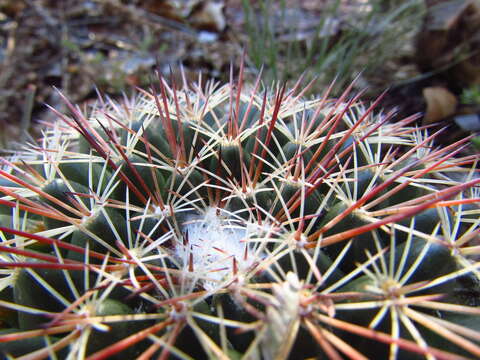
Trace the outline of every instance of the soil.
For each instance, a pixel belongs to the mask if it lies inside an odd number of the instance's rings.
[[[113,96],[128,93],[136,87],[145,87],[154,80],[155,70],[168,78],[172,72],[176,75],[180,66],[184,69],[188,80],[196,80],[200,71],[203,77],[228,82],[231,63],[237,71],[244,48],[248,50],[248,35],[245,29],[245,15],[241,0],[212,1],[208,0],[165,1],[145,0],[122,1],[118,0],[88,0],[79,2],[74,0],[0,0],[0,124],[4,130],[3,139],[24,139],[20,129],[47,120],[53,115],[46,111],[45,103],[63,110],[57,91],[61,91],[74,103],[82,104],[94,98],[97,90]],[[423,89],[433,85],[448,88],[457,96],[471,84],[455,81],[452,86],[452,73],[436,70],[452,59],[452,52],[458,50],[441,37],[437,49],[437,62],[416,55],[415,45],[420,41],[428,41],[428,15],[421,30],[423,38],[413,37],[408,45],[412,50],[409,56],[402,56],[385,65],[394,76],[380,76],[360,79],[359,86],[369,88],[367,96],[373,98],[385,89],[391,88],[381,105],[386,108],[398,108],[400,118],[426,110],[426,102],[422,94]],[[292,15],[303,19],[304,28],[294,35],[308,34],[309,25],[318,15],[327,1],[286,1],[286,6]],[[456,20],[450,23],[448,31],[455,31],[449,41],[480,36],[478,31],[472,30],[472,24],[479,15],[474,8],[465,7]],[[246,51],[247,79],[253,79],[258,72]],[[480,74],[480,64],[475,64],[477,54],[472,55],[469,71],[476,70]],[[442,126],[446,124],[453,130],[452,114],[439,120]],[[347,12],[354,1],[343,1],[342,5]],[[292,35],[281,29],[279,35],[283,40]],[[252,1],[254,8],[261,1]]]

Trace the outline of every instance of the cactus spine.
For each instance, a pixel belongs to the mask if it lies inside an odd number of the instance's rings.
[[[347,89],[339,99],[330,100],[327,92],[321,99],[305,100],[298,84],[288,92],[284,86],[260,91],[260,76],[251,88],[242,83],[243,65],[238,80],[222,86],[211,82],[179,86],[160,78],[156,86],[120,103],[100,98],[88,115],[65,99],[70,114],[57,113],[60,121],[45,129],[41,142],[3,162],[0,205],[0,348],[3,354],[31,359],[50,358],[182,358],[248,359],[353,358],[472,358],[480,356],[478,235],[480,230],[477,157],[454,157],[469,142],[465,139],[444,150],[432,147],[435,136],[413,125],[414,117],[390,123],[393,114],[374,111],[378,101],[367,107]]]

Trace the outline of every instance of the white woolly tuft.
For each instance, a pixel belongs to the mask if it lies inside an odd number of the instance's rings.
[[[202,215],[190,215],[183,224],[182,231],[184,235],[184,242],[177,245],[175,253],[185,271],[191,271],[194,277],[201,280],[203,287],[207,290],[213,290],[221,283],[233,277],[236,271],[244,273],[253,265],[258,256],[253,254],[251,246],[248,241],[252,235],[245,225],[241,221],[218,214],[216,208],[210,208]]]

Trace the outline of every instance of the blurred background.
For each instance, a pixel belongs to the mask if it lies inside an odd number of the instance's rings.
[[[246,53],[246,80],[252,82],[264,65],[263,76],[265,86],[277,81],[292,85],[303,76],[302,84],[307,85],[310,80],[317,79],[305,96],[320,95],[335,78],[333,96],[338,95],[356,77],[355,91],[366,90],[365,99],[370,100],[389,88],[382,106],[390,109],[396,107],[401,118],[416,112],[424,113],[420,125],[449,126],[448,141],[480,131],[480,0],[153,0],[0,0],[0,148],[13,148],[15,142],[24,141],[27,134],[34,134],[40,123],[54,118],[44,104],[64,110],[55,88],[82,107],[96,97],[96,89],[113,97],[131,94],[135,87],[147,87],[154,79],[154,69],[166,77],[178,77],[180,66],[184,69],[188,81],[196,81],[200,72],[203,78],[228,81],[231,64],[237,72],[244,49]]]

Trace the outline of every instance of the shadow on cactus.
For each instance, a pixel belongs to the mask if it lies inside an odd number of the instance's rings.
[[[413,125],[414,117],[390,123],[393,113],[373,112],[379,100],[368,106],[347,91],[338,99],[330,100],[327,91],[321,99],[304,100],[299,82],[291,91],[281,87],[261,90],[260,78],[250,87],[242,83],[243,65],[237,81],[222,86],[209,82],[178,86],[160,78],[157,84],[120,103],[100,98],[88,115],[65,99],[70,114],[57,113],[59,121],[46,127],[41,141],[2,161],[0,211],[0,341],[2,354],[23,359],[61,358],[190,359],[416,358],[443,359],[480,357],[479,284],[479,240],[480,226],[478,157],[455,157],[468,143],[468,138],[444,149],[433,147],[435,135]]]

